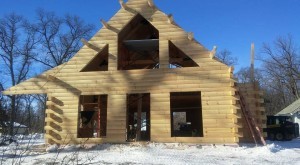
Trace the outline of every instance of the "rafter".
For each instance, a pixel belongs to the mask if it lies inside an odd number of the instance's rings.
[[[168,17],[168,21],[171,25],[172,24],[174,23],[174,19],[172,14],[169,14]]]
[[[194,33],[193,32],[189,32],[188,34],[188,38],[190,41],[194,40]]]
[[[210,53],[210,58],[214,58],[215,55],[217,50],[217,46],[214,46],[211,52]]]
[[[101,50],[100,48],[90,43],[86,40],[82,38],[81,41],[83,44],[92,49],[98,52],[102,51]]]
[[[155,7],[153,0],[148,0],[148,5],[153,8]]]
[[[127,9],[127,6],[124,2],[124,0],[119,0],[119,2],[121,6],[123,9]]]

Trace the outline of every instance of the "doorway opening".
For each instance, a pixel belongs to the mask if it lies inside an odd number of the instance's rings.
[[[148,93],[144,93],[140,94],[128,94],[127,97],[127,137],[126,141],[150,141],[150,94]]]

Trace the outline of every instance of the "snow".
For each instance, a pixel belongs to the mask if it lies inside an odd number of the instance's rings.
[[[161,164],[170,164],[174,165],[189,164],[288,164],[292,165],[300,164],[300,138],[289,141],[278,142],[276,141],[269,141],[267,146],[256,146],[252,144],[230,145],[207,145],[193,144],[171,143],[139,143],[117,144],[103,144],[95,145],[91,144],[73,145],[68,145],[60,146],[54,145],[46,146],[46,152],[45,149],[45,145],[41,135],[32,135],[29,137],[24,137],[17,143],[10,144],[9,146],[0,146],[1,164],[86,164]],[[31,139],[30,137],[36,137]]]
[[[27,128],[27,126],[21,124],[16,122],[14,122],[13,125],[15,128]],[[10,122],[4,122],[5,125],[8,126]]]

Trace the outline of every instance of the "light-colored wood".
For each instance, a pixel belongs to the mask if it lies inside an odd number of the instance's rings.
[[[125,142],[127,126],[126,111],[127,106],[126,99],[126,94],[150,93],[150,140],[158,142],[216,143],[237,143],[244,133],[246,137],[248,132],[242,131],[244,127],[241,121],[240,107],[238,103],[239,97],[234,94],[239,90],[253,96],[249,97],[249,103],[254,105],[254,100],[260,104],[262,100],[253,97],[262,93],[258,91],[251,91],[249,85],[236,87],[233,75],[233,68],[226,65],[215,59],[216,47],[210,51],[196,41],[192,33],[188,33],[182,29],[175,23],[172,15],[167,15],[155,7],[152,1],[144,0],[129,0],[125,5],[124,1],[119,1],[122,8],[107,22],[101,21],[104,27],[97,32],[89,41],[82,40],[84,46],[66,63],[8,89],[3,93],[8,95],[21,94],[46,93],[48,97],[45,123],[46,139],[48,143],[79,143],[98,143],[109,142],[114,143]],[[138,13],[144,18],[159,32],[159,69],[118,70],[118,61],[122,54],[119,49],[119,35],[126,27],[130,21],[134,20]],[[201,101],[203,124],[203,137],[171,137],[171,125],[170,92],[201,92]],[[105,138],[78,138],[80,99],[80,95],[107,95],[107,130]],[[97,59],[97,54],[108,45],[108,71],[99,71],[81,72],[92,60]],[[194,62],[199,67],[170,68],[170,62],[179,63],[184,60],[174,58],[170,60],[170,42]],[[149,63],[149,59],[140,62],[140,64]],[[259,107],[256,111],[263,112],[263,107]],[[261,117],[262,126],[265,118]]]
[[[263,101],[264,102],[262,98],[262,93],[259,89],[257,84],[253,83],[243,83],[238,85],[241,96],[242,94],[246,100],[246,105],[247,105],[249,110],[250,110],[251,115],[255,120],[258,125],[259,129],[262,131],[266,126],[266,116],[264,107],[262,105]],[[242,124],[244,125],[243,134],[244,135],[241,139],[240,137],[240,141],[245,142],[253,142],[253,139],[246,122],[246,120],[244,116],[240,119],[242,119]]]
[[[125,9],[127,8],[126,3],[125,5],[124,0],[119,0],[119,2],[122,8]]]
[[[172,14],[169,14],[168,17],[168,21],[170,24],[174,24],[174,19]]]
[[[188,34],[188,38],[190,41],[194,40],[194,33],[193,32],[189,32]]]
[[[148,0],[148,5],[153,8],[155,7],[153,0]]]
[[[216,47],[215,45],[210,53],[210,58],[213,59],[215,57],[217,49],[217,45]]]
[[[254,62],[255,50],[254,43],[252,43],[251,46],[251,61],[250,72],[250,76],[251,82],[252,82],[256,81],[254,79]]]

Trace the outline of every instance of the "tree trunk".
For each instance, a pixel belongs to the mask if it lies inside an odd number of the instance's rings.
[[[14,95],[12,96],[11,97],[11,108],[10,117],[9,130],[9,134],[10,136],[14,136],[14,130],[15,114],[16,108],[15,104],[16,100],[16,96]]]

